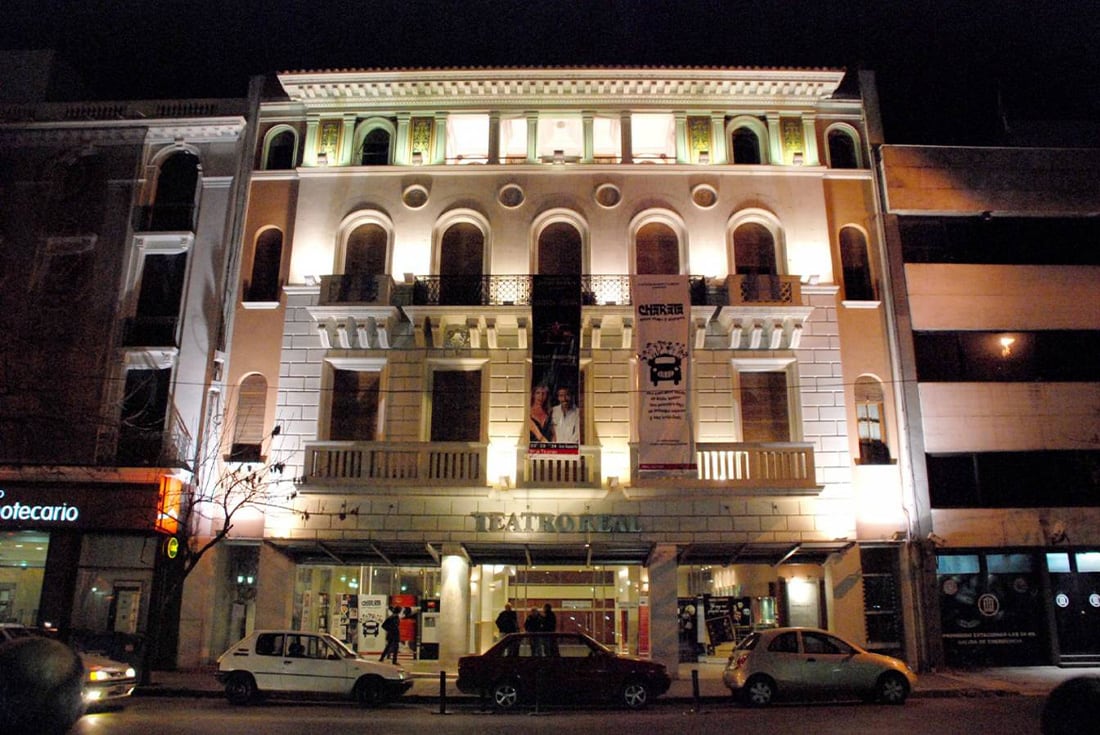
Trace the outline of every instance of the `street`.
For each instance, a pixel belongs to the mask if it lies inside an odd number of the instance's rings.
[[[908,735],[950,735],[954,733],[994,732],[998,735],[1034,735],[1039,732],[1039,717],[1044,698],[1026,696],[917,698],[900,707],[856,704],[781,705],[764,710],[748,709],[723,702],[704,702],[697,712],[684,702],[657,702],[642,713],[608,709],[522,711],[505,714],[482,712],[472,705],[449,706],[447,714],[440,714],[437,706],[419,703],[397,704],[375,710],[361,710],[350,704],[328,703],[270,702],[259,706],[235,707],[217,699],[135,697],[123,710],[86,715],[72,732],[78,735],[207,735],[215,732],[221,735],[307,735],[368,730],[372,733],[401,735],[429,731],[436,735],[475,733],[482,735],[560,735],[564,733],[606,733],[613,721],[615,731],[631,730],[652,735],[682,735],[686,732],[761,732],[822,735],[849,735],[853,732],[904,733]]]

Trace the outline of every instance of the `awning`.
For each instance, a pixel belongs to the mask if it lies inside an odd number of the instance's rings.
[[[678,556],[678,563],[682,565],[712,564],[726,566],[736,564],[766,564],[772,566],[783,564],[823,564],[832,554],[842,554],[855,545],[853,541],[843,540],[802,542],[724,543],[707,543],[691,544],[681,547]]]
[[[500,564],[522,566],[557,565],[570,566],[619,565],[647,565],[656,544],[641,541],[633,543],[550,544],[524,543],[493,543],[469,542],[459,544],[471,564]],[[439,566],[442,554],[443,542],[422,542],[355,540],[270,540],[266,542],[297,563],[314,564],[401,566]],[[678,563],[682,565],[785,564],[823,564],[832,554],[843,554],[856,543],[845,540],[792,543],[705,543],[681,545],[678,552]]]

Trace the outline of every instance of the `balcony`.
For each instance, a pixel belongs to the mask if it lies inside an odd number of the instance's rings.
[[[669,489],[729,493],[815,494],[821,490],[816,481],[813,448],[809,443],[731,443],[696,443],[696,478],[633,477],[629,493],[630,497],[643,497]],[[632,467],[637,467],[637,449],[632,447],[631,453]]]
[[[304,483],[312,485],[342,486],[367,484],[391,487],[464,487],[485,488],[487,445],[461,442],[370,442],[336,441],[308,443],[305,449]]]
[[[390,305],[394,288],[393,279],[388,275],[343,274],[322,276],[320,282],[319,305],[356,304]]]
[[[600,446],[582,445],[578,455],[528,455],[526,447],[517,448],[517,488],[528,489],[551,488],[571,488],[600,489],[602,481],[600,459],[601,453]]]
[[[730,306],[768,304],[801,306],[801,284],[799,276],[768,274],[732,274],[727,279],[727,288]]]
[[[162,204],[136,207],[133,213],[133,231],[138,232],[193,232],[195,228],[194,224],[196,209],[195,204]]]
[[[177,347],[176,333],[178,321],[178,316],[149,317],[145,316],[126,317],[123,333],[123,347]]]
[[[530,306],[531,302],[533,276],[526,274],[491,276],[417,276],[413,287],[413,306]],[[587,305],[631,305],[631,275],[581,275],[582,304]],[[720,306],[725,304],[725,296],[719,291],[709,292],[705,276],[688,276],[692,305],[705,305]]]

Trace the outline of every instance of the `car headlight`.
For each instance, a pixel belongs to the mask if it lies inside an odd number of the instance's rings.
[[[136,671],[133,667],[126,668],[125,674],[127,678],[136,678]]]
[[[112,677],[109,672],[97,669],[88,672],[88,680],[92,682],[104,681],[108,680]]]

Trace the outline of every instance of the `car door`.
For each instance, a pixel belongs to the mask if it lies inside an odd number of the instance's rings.
[[[287,636],[286,656],[283,661],[283,678],[286,690],[318,695],[343,695],[349,693],[353,684],[350,680],[347,661],[321,636],[317,635],[292,633]]]
[[[804,658],[800,650],[797,631],[785,631],[774,636],[766,647],[766,665],[762,670],[774,678],[781,692],[793,695],[801,693],[805,690],[809,678]]]
[[[820,632],[807,631],[802,633],[803,653],[808,665],[807,670],[814,678],[814,688],[831,696],[852,696],[871,689],[881,667],[869,660],[850,644],[834,636]]]
[[[543,688],[553,694],[555,700],[606,700],[618,686],[609,667],[610,659],[592,646],[589,640],[580,635],[559,635],[545,660],[546,677],[550,685]]]
[[[262,633],[256,636],[252,650],[248,652],[247,668],[252,674],[260,691],[280,691],[284,690],[283,675],[284,648],[286,641],[285,633]],[[233,654],[236,668],[245,668],[237,660],[239,648]]]

